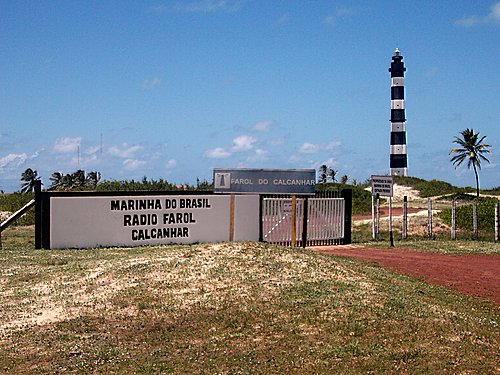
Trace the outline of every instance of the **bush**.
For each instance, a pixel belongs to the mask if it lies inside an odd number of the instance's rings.
[[[490,232],[494,232],[494,226],[495,204],[500,202],[497,198],[489,198],[481,197],[475,199],[477,203],[478,229]],[[473,206],[468,199],[466,204],[458,205],[456,209],[456,227],[459,229],[473,230]],[[451,208],[440,211],[438,215],[446,224],[451,225]]]
[[[344,189],[352,189],[352,194],[353,214],[361,214],[371,212],[371,193],[365,190],[361,187],[352,185],[336,183],[320,183],[316,185],[316,192],[331,191],[338,191]]]
[[[495,195],[500,195],[500,186],[492,189],[484,190],[483,191],[484,194]]]
[[[34,193],[24,193],[16,192],[18,193],[0,195],[0,211],[7,211],[13,213],[21,208],[32,199],[34,198]],[[34,225],[35,219],[34,209],[31,209],[24,215],[16,221],[15,225]]]
[[[213,184],[208,182],[205,180],[202,181],[198,180],[195,186],[184,184],[178,186],[161,178],[158,180],[153,179],[149,180],[145,177],[141,181],[129,180],[106,180],[98,184],[96,190],[99,191],[182,191],[186,190],[191,191],[200,191],[213,190]]]
[[[413,177],[409,177],[395,176],[393,182],[399,185],[408,186],[412,187],[420,192],[420,197],[424,198],[429,197],[455,193],[464,192],[468,191],[467,188],[459,188],[454,186],[449,183],[443,181],[437,180],[433,180],[427,181],[419,178]]]

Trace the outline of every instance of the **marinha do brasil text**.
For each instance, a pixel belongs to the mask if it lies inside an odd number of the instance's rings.
[[[132,213],[123,215],[123,223],[124,227],[146,226],[151,228],[132,229],[131,234],[132,241],[154,240],[159,239],[189,238],[189,229],[188,224],[195,224],[196,220],[192,212],[178,212],[165,212],[159,215],[156,213],[144,213],[136,214]],[[125,199],[111,200],[110,207],[111,211],[143,211],[147,210],[210,209],[211,205],[208,198],[168,198],[164,199]],[[164,226],[155,228],[159,224]],[[176,225],[175,228],[168,225]]]

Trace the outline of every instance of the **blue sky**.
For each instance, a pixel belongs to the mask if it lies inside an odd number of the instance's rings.
[[[20,174],[28,167],[36,169],[48,187],[51,172],[71,173],[79,169],[101,171],[103,179],[163,178],[176,183],[195,183],[197,178],[211,180],[213,168],[317,168],[324,163],[361,183],[374,174],[389,173],[390,117],[390,64],[394,49],[399,47],[407,68],[405,85],[409,174],[419,178],[445,180],[459,186],[474,186],[474,174],[464,166],[456,170],[449,160],[453,137],[470,126],[485,136],[493,151],[480,174],[482,188],[500,186],[500,2],[482,0],[362,1],[224,0],[146,1],[0,1],[0,190],[18,191]]]

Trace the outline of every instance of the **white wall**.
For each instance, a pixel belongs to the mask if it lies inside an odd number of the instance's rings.
[[[113,246],[132,246],[177,243],[182,244],[229,241],[230,223],[230,195],[163,195],[153,196],[62,197],[51,197],[50,228],[50,248],[79,248]],[[259,195],[246,195],[244,196],[235,196],[234,233],[234,240],[259,240]],[[141,200],[152,202],[149,208],[139,210],[137,203]]]

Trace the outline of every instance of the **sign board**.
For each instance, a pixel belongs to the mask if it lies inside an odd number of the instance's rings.
[[[119,195],[115,196],[74,196],[70,197],[58,196],[50,198],[50,248],[81,248],[111,246],[133,246],[167,244],[171,243],[188,244],[200,242],[220,242],[229,240],[231,214],[230,196],[200,195]],[[259,195],[254,195],[234,196],[234,240],[259,240]]]
[[[392,176],[378,176],[372,175],[371,178],[372,192],[372,196],[377,196],[375,195],[391,197],[393,196],[393,180]]]
[[[216,168],[214,171],[214,192],[219,193],[249,193],[272,194],[305,194],[310,195],[315,194],[316,180],[316,171],[313,169],[222,169]]]

